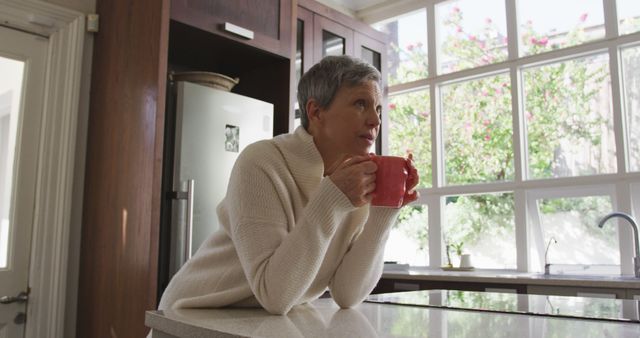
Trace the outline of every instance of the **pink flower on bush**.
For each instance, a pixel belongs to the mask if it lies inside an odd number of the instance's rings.
[[[525,116],[528,121],[531,121],[533,117],[533,116],[529,111],[525,111]]]
[[[460,33],[461,32],[463,31],[462,27],[460,26],[456,26],[456,32]]]
[[[490,120],[486,119],[483,121],[483,125],[486,126],[487,126],[491,123]]]
[[[485,21],[486,24],[491,24],[492,23],[492,19],[490,18],[486,18]]]
[[[535,45],[537,45],[538,41],[537,38],[533,37],[531,37],[530,42]]]
[[[409,44],[407,47],[407,50],[412,51],[414,49],[414,45],[413,44]]]
[[[423,111],[418,114],[426,118],[427,117],[429,116],[429,112],[427,111]]]
[[[549,40],[548,41],[548,37],[545,37],[541,38],[538,42],[538,44],[542,46],[546,46]]]
[[[476,41],[477,37],[474,35],[469,35],[469,40],[474,41]]]
[[[588,13],[583,13],[579,18],[580,22],[585,22],[588,16]]]
[[[458,13],[460,12],[460,8],[456,6],[455,5],[452,9],[452,10],[454,13]]]
[[[484,138],[485,141],[490,141],[491,138],[489,134],[486,134]]]
[[[472,124],[468,122],[465,122],[464,126],[465,130],[470,131],[471,131],[472,127]]]
[[[394,103],[390,103],[389,105],[389,109],[394,110],[396,109],[396,105]]]

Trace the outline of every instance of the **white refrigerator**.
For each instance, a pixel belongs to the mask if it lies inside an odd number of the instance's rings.
[[[239,154],[247,145],[263,139],[273,138],[273,105],[259,100],[189,82],[175,82],[175,132],[173,154],[172,192],[170,198],[171,216],[169,277],[173,275],[197,250],[207,237],[220,228],[216,211],[218,205],[225,195],[232,168]]]

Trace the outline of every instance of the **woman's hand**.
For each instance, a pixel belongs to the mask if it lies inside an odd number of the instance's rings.
[[[415,188],[419,182],[419,175],[417,170],[414,165],[413,160],[413,155],[410,153],[407,159],[408,167],[409,168],[407,181],[406,182],[406,192],[403,200],[402,207],[418,199],[419,195],[418,191]]]
[[[372,160],[368,154],[363,156],[354,156],[341,161],[335,169],[328,171],[329,177],[332,181],[349,199],[356,208],[364,205],[370,203],[373,197],[372,193],[375,189],[375,173],[377,169],[377,165]]]

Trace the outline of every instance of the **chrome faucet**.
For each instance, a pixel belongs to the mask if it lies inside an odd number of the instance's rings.
[[[628,221],[633,231],[634,243],[635,247],[634,268],[634,273],[636,278],[640,278],[640,247],[638,233],[638,225],[634,218],[626,213],[620,212],[614,212],[607,215],[601,219],[598,225],[601,229],[604,226],[605,222],[611,218],[615,217],[619,217],[623,218]]]
[[[557,240],[553,237],[551,237],[548,242],[545,252],[545,275],[549,275],[550,273],[550,264],[548,261],[548,252],[551,244],[553,243],[557,243]]]

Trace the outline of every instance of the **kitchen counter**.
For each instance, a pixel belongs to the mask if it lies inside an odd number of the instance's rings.
[[[514,271],[494,270],[479,269],[472,271],[445,271],[441,269],[421,268],[395,269],[386,267],[381,278],[390,279],[414,280],[475,282],[480,283],[493,283],[554,286],[572,286],[606,288],[640,289],[640,279],[630,276],[598,276],[562,275],[558,274],[552,275],[546,275],[538,273],[526,273]]]
[[[399,337],[586,337],[640,337],[640,324],[595,320],[548,317],[523,314],[499,313],[387,304],[363,303],[352,309],[340,309],[331,298],[323,298],[305,305],[297,306],[286,316],[271,315],[261,309],[185,309],[147,312],[145,324],[154,329],[154,338],[164,338],[183,337],[187,338],[218,337]]]

